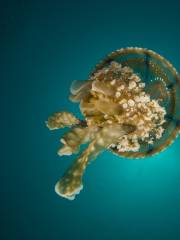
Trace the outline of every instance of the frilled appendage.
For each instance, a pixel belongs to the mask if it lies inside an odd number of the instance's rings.
[[[79,123],[80,121],[70,113],[68,112],[56,112],[58,113],[54,113],[51,117],[49,117],[47,122],[46,123],[47,127],[51,130],[53,130],[66,127],[70,127],[74,125]]]
[[[71,114],[72,113],[65,112],[54,113],[56,114],[49,118],[46,124],[50,130],[62,128],[66,126],[71,127],[70,131],[65,134],[61,140],[63,146],[59,149],[58,153],[60,156],[65,155],[70,155],[79,151],[80,145],[85,143],[90,142],[89,146],[86,148],[74,162],[64,175],[57,183],[55,187],[55,190],[57,194],[68,199],[72,200],[76,197],[74,196],[79,193],[83,186],[82,183],[82,178],[87,165],[91,160],[96,158],[102,151],[106,149],[113,144],[117,143],[118,139],[123,136],[135,130],[135,126],[128,124],[119,124],[115,123],[110,125],[107,124],[103,126],[93,125],[86,125]]]
[[[82,182],[82,178],[87,165],[90,161],[91,160],[97,157],[103,150],[107,148],[112,144],[116,143],[119,137],[123,136],[135,130],[135,127],[130,125],[124,125],[112,124],[114,125],[105,126],[97,131],[93,139],[88,146],[75,161],[56,185],[55,188],[56,193],[63,197],[73,200],[75,197],[75,195],[79,193],[83,186]],[[82,143],[82,139],[81,138],[81,142],[80,145]]]

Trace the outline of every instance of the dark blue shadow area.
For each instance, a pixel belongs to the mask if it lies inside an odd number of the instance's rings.
[[[45,125],[45,121],[50,114],[56,111],[67,110],[80,114],[78,105],[72,104],[68,99],[70,83],[76,79],[86,79],[97,62],[110,52],[122,47],[133,46],[145,47],[160,53],[173,63],[176,68],[180,70],[180,13],[180,5],[178,1],[97,1],[44,1],[40,0],[32,1],[13,0],[15,1],[1,1],[0,13],[1,71],[1,92],[0,96],[2,104],[1,125],[1,183],[1,219],[0,240],[27,240],[31,239],[44,240],[70,240],[74,239],[83,240],[94,239],[111,240],[180,240],[180,226],[179,222],[180,214],[180,139],[178,138],[172,146],[157,156],[143,160],[132,160],[122,159],[105,151],[101,156],[89,166],[84,178],[84,189],[77,197],[75,201],[68,201],[57,196],[54,191],[54,184],[73,160],[75,156],[59,158],[56,153],[60,144],[59,140],[63,131],[49,132]]]

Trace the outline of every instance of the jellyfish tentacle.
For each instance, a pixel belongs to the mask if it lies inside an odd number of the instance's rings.
[[[96,158],[104,149],[108,148],[111,144],[116,142],[118,138],[135,130],[133,126],[126,125],[120,125],[114,124],[112,125],[103,127],[96,135],[95,137],[89,145],[75,161],[72,165],[66,172],[63,176],[57,183],[55,186],[55,190],[57,194],[68,199],[72,200],[74,199],[76,194],[78,194],[83,187],[82,180],[83,175],[85,171],[86,167],[90,161]]]
[[[72,126],[80,123],[80,120],[76,118],[73,114],[69,112],[64,111],[62,112],[57,112],[53,114],[53,115],[49,117],[47,122],[46,123],[47,127],[51,130],[67,127],[71,127]]]

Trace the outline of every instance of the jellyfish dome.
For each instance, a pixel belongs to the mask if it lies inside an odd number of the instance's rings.
[[[141,141],[140,147],[138,151],[124,152],[120,151],[116,148],[110,148],[112,151],[114,153],[127,158],[140,158],[153,155],[158,153],[162,151],[172,143],[177,136],[179,132],[180,128],[180,77],[176,70],[170,62],[160,55],[153,51],[148,49],[133,47],[128,47],[115,51],[110,54],[98,64],[96,66],[90,77],[96,74],[100,70],[110,65],[114,61],[119,64],[123,67],[127,66],[131,68],[136,75],[140,78],[144,85],[144,92],[148,94],[152,100],[159,101],[159,105],[163,107],[165,111],[163,124],[161,126],[165,131],[160,130],[161,137],[155,138],[153,142],[150,140],[149,142]]]

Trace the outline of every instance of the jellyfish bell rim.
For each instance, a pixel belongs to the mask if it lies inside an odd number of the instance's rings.
[[[117,58],[123,56],[130,54],[138,54],[144,56],[151,57],[155,59],[160,62],[163,66],[169,70],[173,77],[176,81],[178,89],[180,89],[180,76],[177,71],[175,67],[165,58],[159,54],[151,50],[146,48],[134,47],[128,47],[126,48],[122,48],[112,52],[106,56],[106,57],[97,64],[96,63],[95,67],[89,76],[91,78],[96,72],[104,67],[108,66],[111,62],[116,61]],[[141,158],[150,157],[159,153],[163,151],[174,142],[178,135],[180,130],[180,124],[176,126],[175,127],[170,136],[165,142],[158,147],[154,148],[150,144],[149,146],[149,150],[145,152],[139,152],[141,151],[133,152],[120,152],[115,148],[109,148],[110,151],[116,155],[126,158],[133,159]],[[178,116],[178,121],[180,121],[180,116]],[[120,61],[117,62],[121,63]]]

